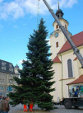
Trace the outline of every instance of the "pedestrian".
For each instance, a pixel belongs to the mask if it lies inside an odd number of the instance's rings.
[[[28,110],[29,108],[29,103],[28,105]]]
[[[23,102],[24,103],[23,108],[24,112],[27,112],[27,105],[25,103],[25,99],[24,97]]]
[[[75,93],[75,89],[73,87],[72,89],[72,97],[74,97]]]
[[[77,88],[74,95],[74,97],[78,97],[79,91]]]
[[[29,111],[31,111],[32,113],[33,109],[33,101],[31,101],[31,103],[29,105]]]
[[[2,113],[2,97],[0,100],[0,113]]]
[[[27,112],[27,105],[24,104],[24,112]]]
[[[2,105],[2,107],[3,113],[8,113],[9,109],[9,98],[7,97],[5,98],[3,98]]]

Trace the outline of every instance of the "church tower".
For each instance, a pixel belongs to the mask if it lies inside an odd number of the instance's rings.
[[[53,24],[54,30],[51,34],[50,37],[50,41],[51,49],[52,57],[51,55],[52,60],[56,57],[58,53],[66,41],[66,39],[64,35],[58,25],[56,21],[54,21]],[[63,25],[69,34],[70,35],[71,35],[68,31],[68,23],[69,25],[68,21],[63,18],[64,13],[63,12],[59,7],[59,3],[58,6],[58,10],[56,11],[56,15],[61,23],[62,25],[62,27]]]

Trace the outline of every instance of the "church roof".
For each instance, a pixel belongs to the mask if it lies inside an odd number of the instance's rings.
[[[67,85],[77,84],[82,83],[83,83],[83,75],[81,75],[81,76],[72,82],[68,83]]]
[[[64,13],[63,12],[59,7],[59,1],[58,4],[58,10],[56,11],[56,15],[59,19],[62,18],[63,18]]]
[[[78,47],[83,45],[83,31],[75,35],[71,36],[71,38],[75,45]],[[62,48],[60,50],[58,54],[62,53],[71,49],[72,49],[72,48],[68,41],[66,41]]]
[[[61,9],[58,9],[56,13],[56,16],[59,18],[63,18],[64,13],[63,12]]]
[[[61,63],[60,59],[59,59],[57,55],[53,60],[53,63]]]
[[[74,61],[78,59],[77,56],[74,60]]]

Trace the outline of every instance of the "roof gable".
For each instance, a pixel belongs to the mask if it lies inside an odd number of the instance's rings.
[[[75,45],[78,47],[82,45],[83,45],[83,31],[75,35],[71,36],[71,38]],[[71,49],[72,49],[72,48],[68,41],[66,41],[66,42],[60,50],[58,54],[62,53]]]
[[[61,63],[60,59],[59,59],[57,55],[53,60],[53,63]]]

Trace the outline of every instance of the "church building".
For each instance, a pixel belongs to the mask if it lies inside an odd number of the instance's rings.
[[[52,91],[53,99],[55,102],[60,101],[64,98],[68,98],[70,95],[71,88],[75,87],[80,86],[82,90],[81,91],[81,95],[79,96],[83,96],[83,68],[81,68],[81,65],[79,61],[74,53],[73,49],[72,48],[64,35],[58,25],[56,21],[55,20],[53,24],[54,30],[55,31],[51,33],[50,38],[51,51],[52,55],[51,58],[53,62],[53,69],[55,73],[54,74],[53,81],[55,81],[54,85],[51,87],[55,88],[55,90],[53,93]],[[74,35],[71,34],[68,29],[68,25],[69,25],[68,21],[63,18],[63,16],[64,14],[62,10],[58,8],[57,13],[56,11],[56,15],[61,23],[63,27],[65,27],[66,30],[74,43],[79,50],[82,56],[83,56],[83,31]]]

